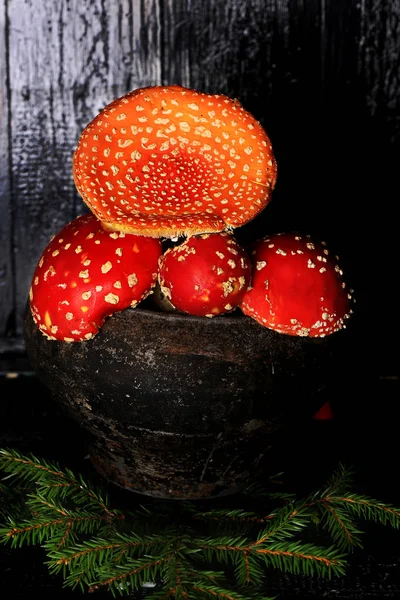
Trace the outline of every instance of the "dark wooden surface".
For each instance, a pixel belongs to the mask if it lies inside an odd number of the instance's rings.
[[[399,381],[366,374],[364,381],[360,382],[359,393],[351,404],[339,397],[331,398],[335,414],[334,421],[321,422],[310,420],[301,431],[293,432],[281,441],[271,452],[272,473],[282,470],[289,489],[300,496],[319,488],[340,462],[354,469],[354,490],[400,507],[400,490],[398,484],[398,425],[393,416],[399,396]],[[88,461],[85,435],[81,428],[62,413],[59,406],[35,377],[28,371],[22,371],[30,365],[21,363],[21,374],[17,377],[7,374],[0,375],[1,418],[0,423],[0,447],[10,447],[55,461],[95,481],[97,477]],[[399,530],[360,521],[364,549],[356,550],[349,558],[349,567],[344,577],[325,580],[283,574],[273,570],[269,571],[267,594],[276,595],[277,600],[322,600],[326,598],[344,600],[400,598],[400,573]],[[9,600],[16,598],[33,598],[82,597],[82,592],[64,589],[61,576],[49,576],[42,549],[38,546],[11,550],[0,544],[0,597]],[[120,506],[119,491],[111,487],[109,491],[114,507],[126,506],[126,496]],[[96,596],[112,598],[109,592],[101,591]]]
[[[264,125],[272,138],[279,166],[278,182],[271,205],[246,231],[253,236],[276,230],[306,229],[332,241],[345,257],[358,288],[361,310],[373,315],[369,325],[379,330],[385,347],[389,328],[383,324],[380,314],[396,310],[389,300],[394,289],[392,273],[397,261],[397,173],[400,125],[400,3],[395,0],[231,0],[114,0],[0,0],[0,356],[11,350],[23,351],[22,318],[34,266],[51,236],[85,208],[74,187],[71,172],[72,154],[81,130],[105,104],[125,92],[144,85],[181,83],[205,91],[237,97]]]

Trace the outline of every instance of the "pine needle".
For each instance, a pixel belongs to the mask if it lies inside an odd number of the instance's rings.
[[[28,545],[40,546],[44,551],[49,572],[62,578],[65,587],[88,592],[104,589],[114,596],[131,594],[150,585],[155,588],[146,595],[147,600],[211,599],[216,600],[273,600],[266,594],[269,569],[276,569],[290,574],[324,578],[345,575],[348,554],[362,548],[362,532],[358,522],[367,520],[397,529],[400,525],[400,508],[357,493],[352,487],[354,474],[341,464],[323,488],[302,499],[286,492],[270,493],[255,486],[243,498],[243,506],[229,506],[229,500],[212,509],[208,504],[162,502],[137,504],[130,512],[112,507],[106,489],[100,489],[70,470],[50,461],[9,449],[0,449],[0,470],[4,475],[0,488],[0,542],[16,549]],[[327,545],[318,545],[305,540],[321,529],[332,542]]]

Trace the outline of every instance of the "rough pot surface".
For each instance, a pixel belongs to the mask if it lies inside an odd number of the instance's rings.
[[[107,319],[101,330],[93,339],[83,342],[69,343],[47,340],[35,325],[28,308],[25,317],[25,336],[26,348],[32,367],[54,397],[87,432],[91,459],[96,469],[109,480],[122,487],[151,496],[185,499],[205,498],[233,493],[247,483],[263,468],[265,455],[272,440],[281,428],[310,417],[325,402],[327,392],[342,372],[346,339],[344,330],[322,339],[298,338],[272,332],[240,313],[211,319],[180,314],[164,313],[139,308],[126,310]]]

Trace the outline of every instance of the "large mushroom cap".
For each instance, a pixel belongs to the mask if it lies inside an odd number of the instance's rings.
[[[84,201],[106,229],[155,237],[171,237],[208,232],[217,232],[238,227],[253,219],[268,203],[276,181],[277,167],[270,139],[261,125],[239,102],[224,95],[212,95],[173,85],[139,88],[110,103],[83,130],[73,157],[73,175],[77,189]]]

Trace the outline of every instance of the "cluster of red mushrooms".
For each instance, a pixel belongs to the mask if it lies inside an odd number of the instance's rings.
[[[30,309],[35,322],[46,338],[70,343],[89,340],[97,334],[105,320],[117,312],[136,307],[157,289],[168,302],[169,309],[196,316],[213,318],[236,310],[277,332],[294,336],[323,337],[342,329],[352,312],[352,290],[348,289],[336,257],[331,254],[325,243],[297,233],[278,233],[256,240],[251,248],[244,248],[236,239],[234,230],[255,218],[268,205],[276,183],[277,165],[270,139],[260,123],[235,100],[223,95],[212,95],[174,85],[139,88],[110,103],[83,130],[73,157],[73,177],[77,189],[90,212],[77,217],[54,236],[45,249],[35,269],[30,290]]]

